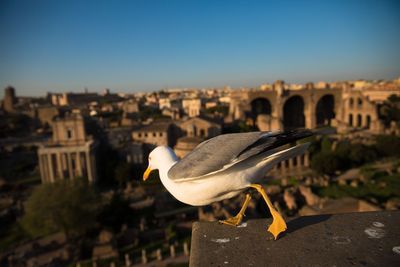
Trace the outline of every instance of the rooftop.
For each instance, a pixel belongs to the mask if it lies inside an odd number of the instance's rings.
[[[190,266],[324,266],[400,266],[400,211],[384,211],[380,212],[370,212],[326,215],[306,216],[287,220],[288,230],[275,242],[271,234],[266,230],[272,219],[249,220],[236,227],[231,227],[214,222],[197,222],[193,225]]]

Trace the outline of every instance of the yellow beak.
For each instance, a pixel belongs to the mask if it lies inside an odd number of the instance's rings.
[[[143,176],[143,181],[146,181],[148,178],[152,170],[149,166],[144,173]]]

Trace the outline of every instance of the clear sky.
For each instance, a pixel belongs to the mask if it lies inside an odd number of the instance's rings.
[[[392,79],[400,76],[400,1],[370,0],[306,1],[204,1],[187,0],[141,1],[119,1],[1,0],[0,5],[0,84],[2,96],[4,87],[10,84],[16,88],[18,95],[43,95],[47,92],[82,91],[85,86],[91,91],[100,91],[104,88],[124,92],[149,91],[169,87],[254,86],[279,79],[289,82],[328,81],[351,79]]]

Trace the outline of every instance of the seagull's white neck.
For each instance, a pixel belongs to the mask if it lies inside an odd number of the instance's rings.
[[[172,190],[173,191],[174,191],[172,187],[174,183],[168,176],[168,172],[172,166],[178,162],[178,159],[172,159],[168,158],[170,159],[164,159],[161,163],[159,167],[159,173],[160,179],[162,183],[167,190],[173,194]]]
[[[175,153],[172,149],[166,146],[160,146],[153,150],[150,155],[153,159],[153,163],[152,163],[154,168],[159,170],[159,173],[160,179],[163,184],[167,189],[169,191],[171,191],[171,187],[174,182],[168,178],[168,172],[172,166],[178,162],[178,158]]]

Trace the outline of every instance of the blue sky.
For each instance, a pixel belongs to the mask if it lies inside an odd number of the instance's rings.
[[[113,91],[131,92],[156,90],[167,87],[208,87],[229,85],[233,87],[254,86],[279,79],[289,82],[328,81],[351,79],[392,79],[400,76],[400,1],[341,0],[333,1],[199,1],[191,0],[171,1],[87,1],[1,0],[0,5],[0,89],[12,84],[20,95],[43,95],[48,91],[82,91],[85,86],[91,91],[100,91],[104,88],[109,88]]]

